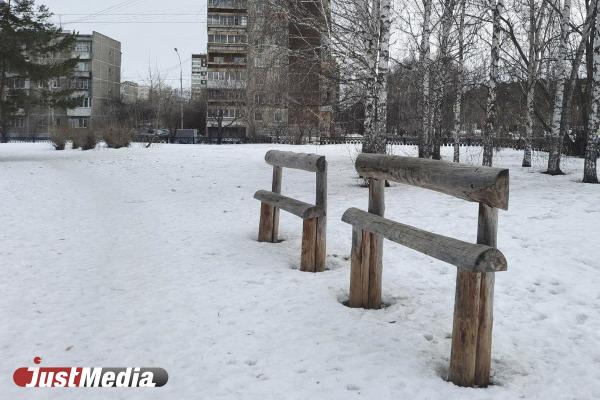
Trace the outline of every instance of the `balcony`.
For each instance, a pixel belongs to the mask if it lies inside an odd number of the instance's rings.
[[[78,56],[80,60],[88,60],[92,59],[92,57],[91,52],[85,52],[74,51],[71,55],[72,58],[77,58]]]
[[[209,10],[213,9],[216,10],[247,10],[247,0],[209,0],[207,5]]]
[[[207,85],[208,89],[245,89],[247,84],[245,80],[208,80]]]
[[[92,112],[92,108],[90,106],[89,108],[83,107],[78,107],[76,108],[67,110],[67,115],[70,117],[91,117]]]
[[[73,77],[75,77],[82,78],[80,77],[87,78],[91,78],[91,71],[74,71],[73,73]]]

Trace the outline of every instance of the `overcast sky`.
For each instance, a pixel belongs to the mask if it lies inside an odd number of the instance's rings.
[[[55,15],[56,23],[62,21],[64,30],[75,30],[82,34],[96,31],[111,37],[121,42],[123,55],[122,64],[122,80],[141,82],[147,77],[149,64],[174,86],[179,86],[179,63],[173,47],[179,48],[184,70],[184,86],[189,88],[191,77],[191,53],[206,52],[206,0],[35,0],[40,4],[46,4]]]

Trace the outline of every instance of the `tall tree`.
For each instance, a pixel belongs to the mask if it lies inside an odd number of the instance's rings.
[[[454,123],[452,130],[454,143],[453,146],[453,161],[457,163],[460,162],[460,134],[461,124],[462,104],[464,92],[465,72],[464,60],[465,46],[465,26],[466,0],[460,0],[460,14],[458,30],[458,44],[457,77],[457,89],[453,107]]]
[[[593,38],[593,53],[592,108],[592,114],[589,123],[588,133],[585,157],[583,183],[598,183],[597,168],[598,148],[600,144],[600,17],[598,14],[598,0],[595,4],[596,13]]]
[[[570,30],[571,0],[564,0],[564,4],[561,13],[561,31],[559,45],[556,60],[556,78],[557,80],[554,99],[554,105],[551,124],[551,139],[547,173],[551,175],[558,175],[562,174],[560,167],[561,156],[562,152],[563,138],[561,135],[561,125],[563,113],[565,89],[566,82],[569,77],[567,75],[567,56],[568,38]]]
[[[431,31],[431,22],[432,0],[423,0],[424,11],[423,18],[422,32],[420,50],[420,59],[422,75],[422,103],[421,107],[422,111],[422,125],[421,146],[420,153],[423,158],[431,158],[432,154],[432,116],[430,87],[431,53],[431,45],[430,41]]]
[[[493,24],[492,33],[491,54],[487,103],[486,112],[486,124],[483,133],[483,165],[488,166],[492,166],[493,162],[493,158],[494,140],[497,135],[498,128],[497,119],[497,90],[499,75],[500,45],[501,22],[500,17],[503,10],[503,0],[495,0],[491,6]]]
[[[4,142],[8,141],[8,129],[13,118],[36,105],[50,109],[59,108],[72,108],[82,100],[72,97],[74,90],[70,88],[54,90],[48,82],[52,79],[70,76],[78,62],[78,58],[70,58],[70,52],[75,41],[75,34],[63,34],[60,28],[48,21],[52,15],[46,6],[36,6],[34,0],[15,0],[0,4],[0,141]],[[39,83],[28,88],[21,82]]]

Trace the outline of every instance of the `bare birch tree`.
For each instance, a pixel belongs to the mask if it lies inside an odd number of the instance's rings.
[[[431,158],[432,154],[432,140],[431,136],[432,124],[432,116],[430,87],[431,49],[430,37],[431,35],[431,22],[432,0],[423,0],[423,4],[424,8],[423,15],[422,34],[420,50],[420,59],[422,74],[422,125],[421,148],[420,152],[423,158]]]
[[[596,16],[594,26],[593,55],[592,113],[590,118],[584,164],[584,172],[583,183],[598,183],[597,170],[597,163],[600,134],[600,17],[598,14],[598,1],[594,3]]]
[[[554,105],[551,123],[550,149],[548,163],[547,173],[551,175],[558,175],[562,174],[560,167],[563,139],[561,136],[561,122],[563,114],[565,87],[566,82],[568,78],[567,73],[567,55],[568,37],[570,30],[571,0],[564,0],[564,4],[561,13],[561,32],[559,45],[556,60],[556,74],[557,80],[554,99]]]
[[[500,45],[500,36],[501,32],[500,17],[504,7],[503,0],[495,0],[492,4],[492,18],[493,24],[492,33],[491,52],[488,93],[486,111],[486,124],[483,133],[483,166],[492,166],[493,162],[494,140],[496,138],[498,129],[497,122],[497,90],[499,75]]]

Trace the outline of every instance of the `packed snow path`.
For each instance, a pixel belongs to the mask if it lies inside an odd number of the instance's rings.
[[[552,177],[540,173],[546,163],[541,156],[532,170],[520,168],[521,153],[508,150],[496,154],[496,165],[511,168],[511,210],[500,213],[498,243],[509,262],[509,270],[496,275],[492,386],[487,389],[462,389],[444,381],[449,360],[456,268],[389,242],[385,242],[383,292],[389,307],[379,311],[351,310],[340,303],[348,297],[351,228],[339,220],[347,207],[367,207],[367,191],[359,185],[352,162],[355,146],[159,146],[147,149],[135,145],[132,149],[54,152],[48,144],[0,144],[0,260],[4,277],[0,283],[1,349],[0,398],[13,399],[258,399],[589,399],[600,399],[600,186],[580,184],[582,160],[565,159],[566,176]],[[281,244],[257,243],[256,239],[260,203],[253,199],[254,191],[270,187],[271,169],[262,158],[269,148],[326,154],[329,164],[328,271],[319,275],[298,272],[301,223],[293,216],[281,213]],[[169,384],[161,389],[22,390],[12,383],[13,370],[32,365],[33,356],[42,356],[44,366],[164,367],[170,374]],[[414,187],[394,185],[386,190],[386,215],[392,219],[460,239],[474,241],[477,223],[477,205]],[[282,193],[304,201],[314,201],[314,175],[286,169]],[[481,149],[467,149],[463,161],[476,163]],[[395,147],[395,154],[414,155],[413,147]]]

